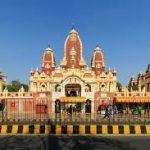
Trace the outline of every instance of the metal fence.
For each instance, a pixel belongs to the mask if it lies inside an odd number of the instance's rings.
[[[38,123],[43,124],[81,124],[150,124],[150,116],[148,115],[143,114],[139,115],[125,114],[117,114],[111,115],[108,117],[104,117],[106,116],[99,113],[81,113],[65,114],[61,113],[43,114],[37,114],[39,115],[29,113],[23,114],[11,113],[13,114],[5,114],[2,118],[2,113],[0,116],[0,123],[3,124],[11,122],[12,123],[30,123],[34,124]]]

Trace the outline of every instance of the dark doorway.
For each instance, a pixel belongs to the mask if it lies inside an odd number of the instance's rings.
[[[67,84],[65,87],[65,93],[67,97],[76,97],[81,96],[81,85],[77,84]]]
[[[60,113],[61,110],[61,106],[60,101],[58,98],[55,102],[55,113]]]
[[[91,100],[87,99],[86,101],[85,108],[85,113],[91,113]]]

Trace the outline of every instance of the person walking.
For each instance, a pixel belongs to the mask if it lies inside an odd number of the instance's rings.
[[[104,118],[103,119],[107,118],[108,120],[110,117],[110,115],[108,107],[106,107],[105,114]]]

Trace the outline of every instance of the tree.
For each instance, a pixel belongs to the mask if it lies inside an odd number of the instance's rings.
[[[21,87],[23,86],[26,92],[27,92],[29,88],[27,84],[22,83],[17,80],[14,80],[10,83],[12,84],[7,85],[7,88],[9,92],[18,92]]]
[[[117,85],[116,85],[119,92],[123,91],[122,90],[122,84],[119,82],[117,82]]]
[[[21,86],[23,86],[25,90],[26,93],[29,89],[29,86],[27,84],[21,83]]]

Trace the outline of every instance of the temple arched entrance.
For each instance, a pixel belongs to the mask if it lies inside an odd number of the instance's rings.
[[[65,87],[65,95],[68,97],[77,97],[81,96],[81,85],[79,84],[66,84]]]

